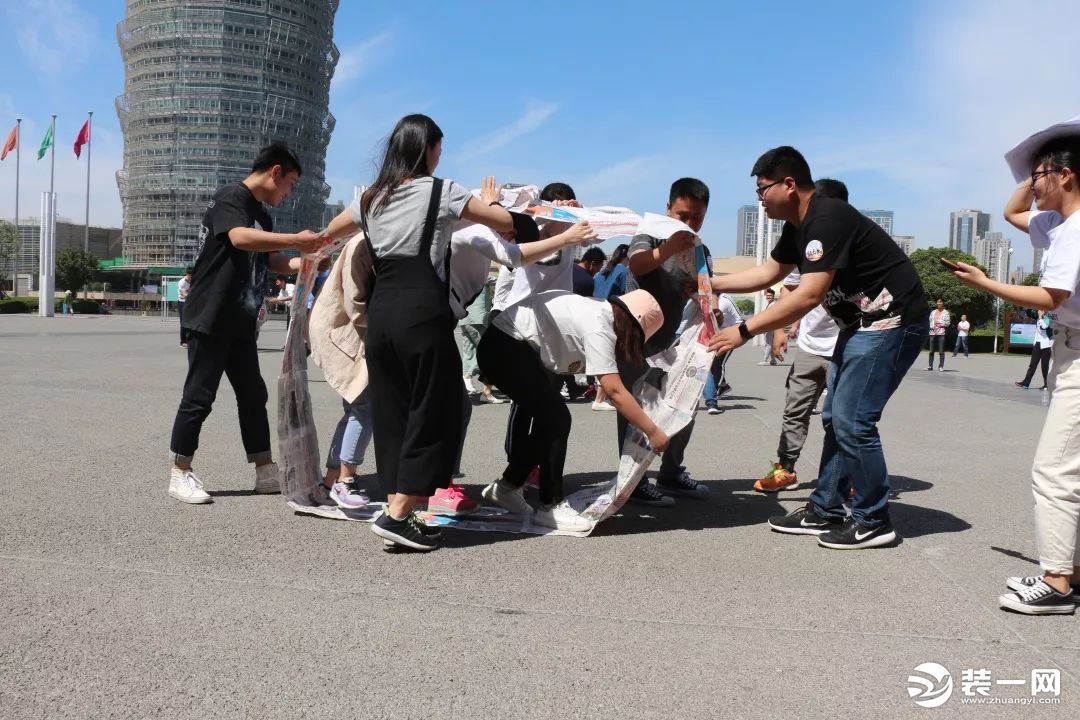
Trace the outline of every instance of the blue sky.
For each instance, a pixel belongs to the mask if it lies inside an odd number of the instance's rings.
[[[334,38],[342,54],[330,99],[338,124],[328,152],[327,173],[333,199],[350,197],[352,186],[371,180],[380,142],[403,113],[424,112],[435,118],[446,134],[440,174],[475,187],[485,173],[513,182],[569,181],[586,204],[624,205],[640,211],[662,211],[670,181],[687,174],[707,181],[713,196],[703,235],[717,256],[734,253],[736,208],[754,200],[749,170],[759,153],[778,144],[794,144],[806,154],[815,175],[844,179],[857,207],[895,210],[895,233],[915,235],[918,247],[947,245],[948,211],[976,207],[992,213],[994,229],[1005,231],[1017,247],[1013,265],[1032,265],[1027,239],[1007,228],[999,213],[1014,186],[1001,155],[1035,129],[1080,114],[1080,84],[1068,30],[1059,44],[1054,28],[1080,28],[1080,4],[1073,0],[904,2],[876,3],[824,0],[815,3],[601,2],[538,6],[507,3],[341,1]],[[115,24],[124,14],[121,0],[0,0],[0,37],[8,49],[0,92],[0,131],[4,136],[17,115],[24,117],[21,214],[34,214],[48,182],[48,162],[32,158],[52,112],[58,113],[57,189],[61,216],[82,218],[86,161],[76,161],[70,146],[89,109],[96,112],[91,217],[94,222],[119,226],[121,211],[113,173],[121,166],[122,140],[112,103],[122,89],[123,70],[115,40]],[[13,210],[14,167],[11,157],[0,166],[0,216]]]

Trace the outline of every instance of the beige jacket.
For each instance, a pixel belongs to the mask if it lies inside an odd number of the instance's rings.
[[[348,242],[336,261],[313,306],[308,331],[312,362],[321,368],[328,384],[349,403],[355,402],[368,384],[364,345],[367,301],[373,286],[374,275],[372,262],[364,234],[360,232]]]

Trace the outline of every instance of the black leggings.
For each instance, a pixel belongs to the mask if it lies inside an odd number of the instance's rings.
[[[513,487],[523,486],[531,469],[539,465],[540,502],[548,506],[563,500],[563,473],[572,418],[557,387],[551,382],[551,373],[543,366],[538,352],[525,342],[517,340],[495,327],[489,327],[478,346],[477,357],[481,372],[497,387],[514,401],[518,409],[531,423],[520,423],[510,443],[508,464],[502,475],[503,482]]]
[[[932,369],[933,365],[933,357],[936,350],[939,354],[939,368],[943,368],[945,359],[945,335],[937,335],[935,336],[929,336],[929,346],[928,369]]]
[[[1047,384],[1048,371],[1052,353],[1051,346],[1043,347],[1039,345],[1035,345],[1032,349],[1028,370],[1022,382],[1023,386],[1027,387],[1030,383],[1040,362],[1043,380],[1043,387]]]

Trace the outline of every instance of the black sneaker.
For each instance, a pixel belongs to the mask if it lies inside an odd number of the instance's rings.
[[[895,542],[898,536],[888,521],[875,528],[868,528],[849,517],[844,522],[842,526],[823,534],[818,537],[818,542],[821,546],[833,549],[845,550],[850,549],[863,549],[883,546]]]
[[[1011,590],[1018,591],[1035,586],[1043,581],[1043,575],[1020,577],[1022,576],[1011,576],[1006,579],[1006,586]],[[1072,591],[1077,598],[1080,598],[1080,578],[1074,577],[1071,586]]]
[[[657,487],[661,490],[689,497],[702,499],[708,497],[709,493],[709,487],[694,480],[687,471],[683,471],[677,477],[666,479],[658,478],[657,483]]]
[[[385,511],[372,525],[372,532],[385,539],[405,547],[425,552],[437,549],[439,540],[425,532],[426,526],[410,512],[404,519],[394,519]]]
[[[709,415],[716,415],[721,414],[725,411],[716,405],[716,403],[706,403],[706,410]]]
[[[717,391],[717,397],[719,398],[731,392],[732,388],[729,383],[725,381],[720,387]]]
[[[823,518],[813,512],[812,505],[808,504],[784,516],[776,516],[769,519],[768,523],[771,529],[777,532],[800,535],[819,535],[839,528],[843,525],[839,519]]]
[[[1020,613],[1031,615],[1064,614],[1073,614],[1075,610],[1074,596],[1072,592],[1065,594],[1060,593],[1041,580],[1037,584],[1011,593],[1002,594],[999,598],[1000,607]]]
[[[646,479],[643,479],[638,485],[631,495],[629,500],[634,503],[656,507],[669,507],[675,504],[674,499],[664,494]]]

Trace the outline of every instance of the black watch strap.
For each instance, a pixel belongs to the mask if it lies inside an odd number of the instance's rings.
[[[744,340],[748,341],[752,339],[753,335],[749,330],[745,321],[738,326],[740,335]]]

